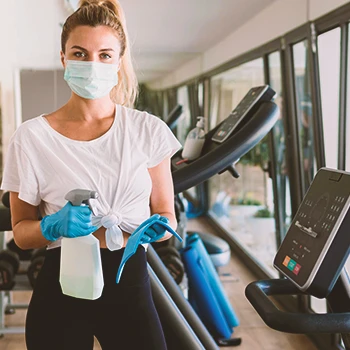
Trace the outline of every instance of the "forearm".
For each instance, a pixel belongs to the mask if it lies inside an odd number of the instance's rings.
[[[177,226],[177,222],[176,218],[174,214],[170,212],[163,212],[161,213],[157,213],[160,215],[168,218],[169,220],[169,226],[175,230],[176,232]],[[170,232],[166,231],[166,234],[162,238],[157,241],[158,242],[164,241],[169,239],[173,236]]]
[[[22,220],[16,224],[13,228],[13,233],[15,242],[20,248],[24,250],[29,249],[34,249],[43,247],[51,243],[43,235],[41,229],[39,220]]]

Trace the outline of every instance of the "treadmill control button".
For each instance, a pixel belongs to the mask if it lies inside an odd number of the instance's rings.
[[[330,177],[330,180],[337,181],[339,181],[341,179],[342,175],[341,173],[333,172]]]
[[[290,260],[287,267],[290,271],[293,271],[295,266],[296,266],[297,263],[292,259],[290,259]]]
[[[299,274],[301,267],[301,265],[297,264],[296,264],[293,271],[294,274],[297,275]]]
[[[288,256],[286,256],[283,262],[283,265],[287,267],[288,267],[289,261],[290,261],[290,257]]]

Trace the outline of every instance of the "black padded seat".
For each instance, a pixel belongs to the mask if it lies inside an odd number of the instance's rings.
[[[231,254],[230,247],[228,243],[222,239],[218,237],[211,234],[200,232],[194,232],[188,231],[187,234],[190,235],[195,233],[199,235],[202,240],[205,247],[215,267],[225,266],[229,262]]]

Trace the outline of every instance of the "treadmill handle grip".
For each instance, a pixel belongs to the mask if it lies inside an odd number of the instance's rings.
[[[325,314],[305,313],[296,313],[286,312],[278,309],[268,296],[281,295],[306,295],[296,287],[292,282],[287,279],[272,279],[270,280],[263,280],[250,283],[245,289],[245,293],[247,298],[263,320],[270,328],[283,332],[303,334],[310,333],[350,333],[350,312]]]

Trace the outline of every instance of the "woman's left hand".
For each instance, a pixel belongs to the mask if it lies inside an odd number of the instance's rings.
[[[141,239],[141,244],[154,242],[164,237],[166,230],[163,226],[157,223],[155,223],[149,227],[144,233]],[[169,224],[169,219],[166,217],[162,216],[158,219],[167,224]]]

